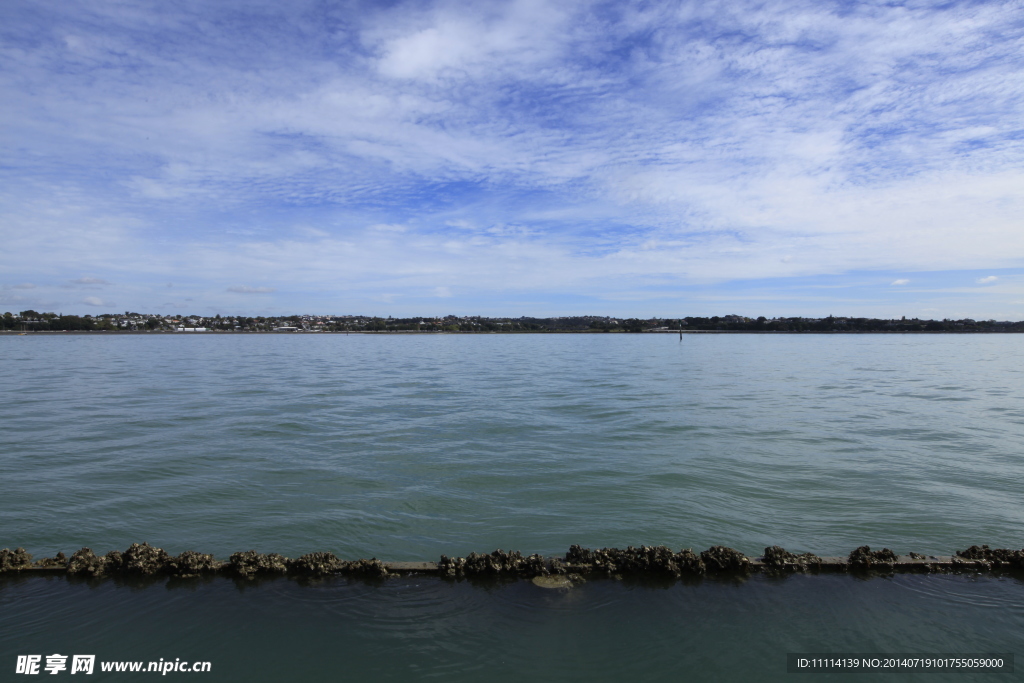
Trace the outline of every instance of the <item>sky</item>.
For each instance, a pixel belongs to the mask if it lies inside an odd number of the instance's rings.
[[[426,2],[5,0],[0,10],[0,311],[40,310],[76,314],[132,311],[171,314],[299,314],[678,317],[689,315],[839,316],[1024,319],[1024,2],[850,2],[806,1],[588,2],[531,0]]]

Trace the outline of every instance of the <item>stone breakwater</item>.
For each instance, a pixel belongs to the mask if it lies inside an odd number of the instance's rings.
[[[94,577],[123,575],[128,576],[160,576],[187,577],[216,574],[246,578],[279,575],[318,576],[339,574],[384,577],[388,575],[388,568],[378,559],[345,561],[328,552],[313,552],[292,560],[277,553],[262,554],[252,550],[232,554],[227,562],[218,561],[211,555],[189,550],[175,556],[146,543],[134,543],[125,552],[111,551],[99,557],[89,548],[82,548],[67,558],[63,553],[33,562],[31,555],[21,548],[12,551],[6,548],[0,550],[0,572],[60,571],[72,576]]]
[[[85,547],[68,557],[63,554],[37,560],[23,548],[0,550],[0,574],[62,574],[79,577],[142,576],[191,577],[221,575],[244,579],[277,576],[320,577],[334,575],[380,578],[404,574],[432,574],[451,579],[521,578],[537,580],[559,579],[550,585],[566,586],[584,581],[586,577],[622,578],[627,577],[675,578],[743,574],[754,572],[873,572],[1024,571],[1024,551],[976,545],[947,557],[913,553],[899,555],[887,548],[873,551],[867,545],[856,548],[845,557],[822,557],[809,553],[795,554],[777,546],[766,547],[762,556],[751,558],[734,549],[717,545],[699,553],[687,548],[676,552],[664,546],[588,549],[574,544],[563,557],[522,556],[521,552],[496,550],[486,554],[471,553],[465,557],[442,556],[438,562],[386,562],[376,559],[343,560],[329,552],[313,552],[294,559],[275,553],[264,554],[251,550],[232,554],[227,561],[216,560],[212,555],[189,550],[175,556],[147,543],[135,543],[124,551],[111,551],[102,556]]]

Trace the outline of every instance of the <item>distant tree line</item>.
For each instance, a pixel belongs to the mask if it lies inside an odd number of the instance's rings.
[[[887,319],[856,317],[841,317],[829,316],[825,318],[784,317],[769,319],[762,316],[755,319],[732,316],[718,317],[689,317],[681,319],[686,324],[683,329],[748,331],[757,332],[1024,332],[1024,321],[1013,322],[1009,321],[962,319],[957,320],[947,319],[938,320],[913,318]]]
[[[130,312],[80,316],[28,310],[17,313],[6,312],[0,320],[0,329],[7,331],[39,332],[54,331],[122,331],[149,332],[194,330],[234,332],[294,331],[350,332],[491,332],[514,333],[577,332],[628,333],[682,331],[792,333],[962,332],[971,333],[1024,332],[1024,322],[963,319],[926,320],[915,318],[888,319],[829,316],[825,318],[792,317],[752,318],[736,315],[670,318],[616,318],[604,316],[533,317],[501,318],[478,316],[457,316],[400,318],[350,315],[336,316],[291,315],[274,317],[170,315],[143,314]]]

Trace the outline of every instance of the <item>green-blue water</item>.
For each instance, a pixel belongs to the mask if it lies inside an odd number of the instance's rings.
[[[344,558],[426,559],[498,548],[561,555],[573,542],[592,547],[656,544],[699,549],[722,543],[756,556],[767,544],[837,556],[863,544],[944,555],[976,543],[1024,547],[1024,381],[1022,336],[890,335],[636,335],[321,335],[99,336],[0,336],[0,547],[22,545],[39,557],[88,545],[101,552],[144,540],[175,553],[191,548],[223,557],[248,548],[291,555],[327,549]],[[708,671],[717,656],[728,661],[710,679],[785,674],[785,651],[1022,652],[1024,586],[1012,578],[908,577],[869,580],[825,576],[657,587],[594,581],[563,595],[524,584],[484,588],[417,578],[376,585],[338,581],[306,588],[287,580],[240,589],[224,579],[169,589],[40,580],[0,581],[0,673],[26,648],[92,647],[134,658],[207,655],[224,681],[229,667],[273,681],[291,666],[299,678],[330,669],[378,678],[508,676],[499,666],[572,680],[618,678],[678,680],[687,667]]]

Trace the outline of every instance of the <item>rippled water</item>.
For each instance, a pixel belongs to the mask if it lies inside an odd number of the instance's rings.
[[[0,395],[0,546],[23,545],[38,556],[89,546],[100,552],[145,540],[175,553],[191,548],[221,556],[249,548],[292,555],[327,549],[341,556],[412,560],[502,548],[554,555],[576,542],[589,547],[664,544],[677,548],[727,544],[755,556],[768,544],[838,556],[861,544],[943,555],[975,543],[1024,547],[1024,375],[1024,335],[691,335],[681,341],[670,335],[69,335],[0,337],[4,390]],[[485,589],[427,579],[372,585],[340,581],[306,589],[286,580],[242,590],[225,580],[166,590],[47,581],[0,582],[1,636],[5,653],[36,642],[98,642],[139,652],[211,648],[243,670],[242,653],[277,652],[265,671],[284,671],[291,652],[301,653],[308,673],[356,659],[359,671],[427,676],[486,669],[498,661],[534,670],[544,662],[571,679],[573,661],[628,674],[628,663],[645,657],[659,667],[728,655],[748,674],[787,649],[910,651],[985,651],[998,626],[1021,634],[1022,585],[1012,579],[795,577],[778,584],[758,577],[742,587],[710,582],[653,589],[599,581],[557,596],[527,584]],[[166,623],[142,628],[143,617],[118,622],[125,609],[163,617]],[[193,623],[193,635],[177,631],[190,620],[223,619],[229,630]],[[64,609],[81,616],[58,625],[44,615]],[[36,627],[14,636],[15,615]],[[751,643],[748,658],[737,656],[737,638]],[[1003,635],[1003,647],[1020,645],[1019,635]],[[880,634],[901,635],[896,649]],[[918,616],[899,617],[899,604]]]
[[[5,482],[0,517],[4,540],[43,554],[87,545],[106,550],[144,539],[176,552],[190,547],[220,555],[251,547],[288,554],[328,549],[342,556],[410,560],[498,548],[555,554],[574,543],[595,546],[649,543],[701,548],[722,543],[755,555],[767,544],[840,555],[863,543],[942,554],[978,542],[1024,546],[1024,364],[1024,336],[885,335],[694,335],[680,341],[670,335],[378,335],[98,336],[0,337],[6,387],[0,398],[0,481]]]

